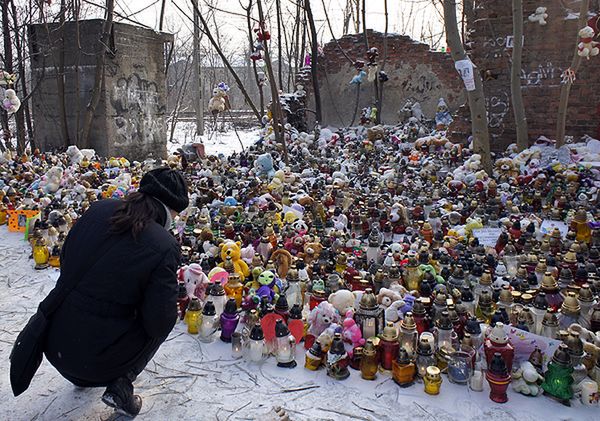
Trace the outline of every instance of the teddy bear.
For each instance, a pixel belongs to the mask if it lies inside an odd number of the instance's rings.
[[[215,118],[218,114],[230,109],[229,100],[227,93],[229,88],[225,83],[221,83],[213,89],[213,95],[209,101],[208,105],[208,109]]]
[[[190,299],[194,297],[198,298],[199,300],[203,302],[205,298],[207,286],[210,284],[209,279],[203,271],[201,266],[197,263],[193,263],[182,267],[178,270],[177,274],[179,282],[184,284],[186,289],[187,294]]]
[[[547,8],[545,7],[537,7],[534,13],[530,15],[529,14],[528,20],[533,23],[537,22],[541,26],[543,26],[547,24],[546,19],[548,18],[548,14],[546,12]]]
[[[337,291],[330,294],[328,298],[328,302],[337,310],[340,315],[345,314],[350,310],[354,310],[355,295],[353,292],[346,289],[341,289]]]
[[[355,347],[364,345],[366,341],[364,339],[360,328],[355,321],[353,317],[353,311],[349,310],[345,315],[343,322],[342,338],[347,346],[347,351],[350,357],[351,356]]]
[[[236,273],[240,274],[241,280],[243,282],[245,278],[250,275],[249,269],[247,263],[241,259],[241,242],[235,242],[231,240],[228,240],[220,244],[220,255],[223,262],[218,265],[221,267],[223,267],[227,257],[231,257]]]
[[[597,46],[599,43],[592,40],[595,34],[593,28],[586,26],[579,31],[579,36],[581,40],[578,45],[578,56],[584,57],[588,59],[592,56],[598,55],[600,51]]]
[[[312,309],[308,317],[308,321],[309,327],[307,333],[317,338],[326,329],[333,323],[340,323],[340,318],[338,313],[334,306],[326,301],[322,301],[319,305]]]
[[[393,303],[397,301],[402,299],[402,296],[397,292],[387,288],[381,288],[377,295],[377,301],[380,306],[385,309],[389,307]]]
[[[318,260],[323,249],[323,245],[318,241],[316,242],[305,242],[303,248],[303,252],[299,253],[298,257],[304,260],[305,264],[310,267],[314,261]]]
[[[56,193],[60,187],[60,183],[63,176],[63,169],[57,166],[54,166],[49,169],[42,178],[40,182],[39,187],[47,194]]]
[[[514,390],[524,395],[537,396],[542,390],[540,386],[541,382],[545,379],[538,372],[531,362],[526,361],[521,364],[519,369],[512,373],[512,386]]]
[[[3,101],[2,105],[4,109],[9,115],[16,113],[19,109],[21,105],[21,100],[17,97],[16,92],[12,89],[5,89],[5,97]]]
[[[275,173],[272,154],[268,153],[265,153],[260,155],[255,159],[254,166],[258,174],[258,175],[262,175],[270,177],[269,178],[273,177]]]

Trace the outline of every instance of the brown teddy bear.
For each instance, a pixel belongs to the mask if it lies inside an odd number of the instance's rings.
[[[323,245],[319,242],[305,242],[302,253],[299,253],[298,257],[304,260],[304,261],[307,266],[311,266],[314,261],[318,260],[323,249]]]

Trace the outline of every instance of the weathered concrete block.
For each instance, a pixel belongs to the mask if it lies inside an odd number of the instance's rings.
[[[111,52],[105,56],[100,102],[97,107],[90,135],[90,145],[100,154],[106,156],[125,156],[131,159],[143,159],[150,154],[163,158],[166,153],[166,123],[165,43],[172,41],[172,35],[158,33],[144,28],[115,22],[109,44]],[[32,77],[41,84],[32,97],[36,144],[45,150],[51,150],[64,146],[61,127],[57,78],[63,77],[65,84],[66,121],[71,144],[79,143],[86,108],[90,100],[95,78],[96,58],[103,24],[102,20],[79,21],[79,44],[77,40],[76,24],[72,22],[65,23],[63,35],[58,25],[31,25],[29,31]],[[61,47],[63,37],[65,71],[63,75],[57,74]]]

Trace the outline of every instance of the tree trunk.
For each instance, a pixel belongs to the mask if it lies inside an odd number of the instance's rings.
[[[94,84],[90,100],[87,107],[82,129],[81,144],[83,148],[89,148],[89,137],[96,109],[100,101],[102,91],[101,91],[104,80],[104,70],[105,58],[108,48],[110,36],[112,29],[114,9],[114,0],[106,0],[106,14],[101,36],[99,50],[96,55],[96,63]]]
[[[9,73],[13,73],[12,44],[10,35],[9,12],[9,0],[2,0],[2,23],[3,33],[4,55],[3,59],[4,63],[4,70]],[[8,114],[3,108],[1,112],[1,117],[4,141],[6,148],[10,148],[11,144],[10,140],[12,136],[8,121]]]
[[[388,13],[388,1],[384,0],[384,15],[385,23],[383,45],[383,56],[381,70],[383,73],[386,64],[388,51],[388,26],[389,22]],[[377,116],[379,124],[382,120],[383,103],[384,93],[384,81],[379,81],[379,94],[378,98],[379,104]]]
[[[14,27],[14,38],[17,56],[17,61],[19,78],[21,82],[21,86],[25,88],[21,92],[22,99],[27,96],[26,84],[24,82],[25,78],[24,63],[22,55],[20,39],[20,34],[17,15],[14,0],[10,0]],[[17,153],[22,154],[25,150],[26,146],[25,125],[25,118],[26,102],[22,101],[20,109],[15,113],[15,117],[17,136]],[[9,58],[12,62],[12,57]],[[15,85],[15,90],[18,90]]]
[[[215,39],[212,35],[206,21],[196,6],[192,3],[194,11],[197,15],[202,25],[203,31],[211,44],[234,79],[238,87],[242,93],[248,105],[249,105],[259,122],[261,121],[262,117],[248,93],[243,83],[229,62]],[[182,11],[180,7],[174,2],[175,7]]]
[[[257,68],[256,61],[252,60],[252,64],[253,72],[255,77],[255,81],[259,95],[260,116],[264,115],[264,95],[263,86],[260,81]],[[246,19],[248,35],[249,47],[249,54],[251,54],[253,50],[253,35],[251,19],[251,10],[254,1],[250,0],[247,8],[244,8],[246,12]],[[261,124],[262,124],[262,118],[260,120]]]
[[[308,23],[310,27],[311,41],[311,72],[313,88],[313,92],[315,103],[316,121],[320,123],[322,122],[322,111],[320,91],[318,83],[318,76],[317,72],[318,66],[318,47],[317,32],[310,3],[310,0],[305,0],[305,6]]]
[[[564,145],[565,139],[565,130],[567,110],[570,91],[572,84],[569,80],[565,80],[561,87],[556,129],[556,147],[558,148]],[[582,0],[581,2],[577,29],[582,28],[587,25],[587,14],[589,7],[589,0]],[[576,74],[581,64],[582,57],[578,56],[578,37],[575,43],[575,47],[570,67],[570,69]]]
[[[283,119],[279,96],[279,91],[273,70],[269,50],[269,46],[267,40],[263,41],[264,55],[264,59],[267,69],[272,97],[271,111],[273,123],[273,128],[277,142],[281,144],[283,149],[284,159],[285,164],[289,166],[289,159],[287,145],[283,131]],[[259,15],[259,29],[265,21],[262,6],[262,0],[257,0],[258,11]]]
[[[60,41],[58,59],[58,74],[56,75],[57,79],[59,108],[64,146],[66,147],[72,144],[69,133],[69,129],[68,125],[66,107],[65,78],[65,39],[66,5],[65,0],[61,0],[59,16],[60,34]]]
[[[198,0],[192,0],[193,8],[193,18],[194,22],[193,35],[193,75],[197,88],[194,97],[194,106],[196,118],[196,134],[200,136],[204,135],[204,112],[203,85],[201,75],[200,40],[199,13],[198,4]]]
[[[481,160],[483,168],[490,176],[492,173],[492,164],[490,150],[490,140],[487,121],[487,114],[485,104],[485,99],[483,89],[483,83],[479,72],[474,66],[473,71],[475,86],[475,90],[471,91],[467,91],[467,95],[470,111],[472,123],[473,148],[475,153],[481,155]],[[451,55],[455,63],[460,60],[467,59],[460,36],[458,29],[455,0],[444,0],[443,6],[444,10],[444,22],[448,45],[451,50]]]
[[[511,95],[516,128],[518,150],[521,151],[525,149],[529,146],[528,137],[527,121],[523,101],[521,87],[521,80],[520,76],[522,59],[523,37],[523,11],[522,0],[512,0],[513,12],[513,35],[514,35],[512,56],[511,73]]]
[[[277,35],[277,47],[278,49],[277,54],[278,64],[277,62],[278,77],[279,87],[283,90],[282,63],[282,42],[281,19],[281,0],[276,0],[275,4],[276,8]]]

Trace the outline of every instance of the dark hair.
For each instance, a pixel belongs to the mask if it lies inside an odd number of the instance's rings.
[[[155,221],[164,223],[167,217],[165,210],[156,199],[149,195],[138,191],[129,194],[123,201],[110,220],[111,226],[110,233],[119,234],[131,233],[134,238],[137,238],[150,221]]]

